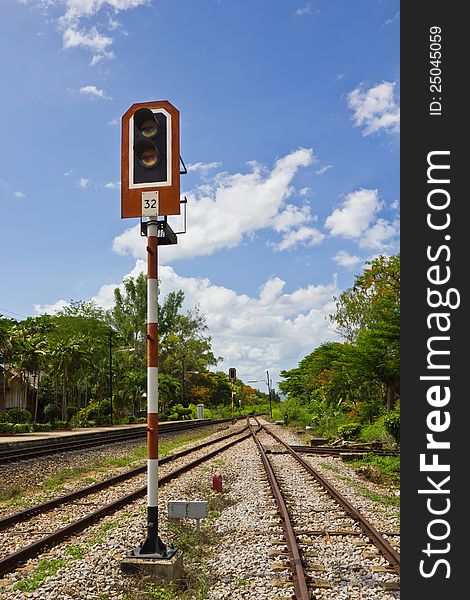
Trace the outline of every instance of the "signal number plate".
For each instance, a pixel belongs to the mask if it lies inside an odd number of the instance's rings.
[[[159,191],[151,191],[149,192],[142,192],[142,216],[157,216],[159,213]]]

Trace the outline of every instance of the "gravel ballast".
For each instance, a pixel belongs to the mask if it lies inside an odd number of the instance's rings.
[[[168,544],[174,534],[168,529],[167,504],[168,499],[191,500],[200,499],[203,489],[208,496],[217,494],[209,489],[212,475],[219,471],[223,477],[225,509],[209,523],[215,541],[210,552],[201,564],[211,586],[206,596],[209,600],[236,599],[270,600],[279,599],[287,600],[293,592],[293,586],[278,582],[289,575],[281,550],[283,537],[279,519],[256,447],[251,439],[238,444],[161,488],[159,492],[159,529],[162,539]],[[5,600],[19,600],[27,597],[45,600],[66,600],[70,598],[101,600],[132,600],[135,596],[128,590],[135,590],[138,584],[135,579],[121,573],[120,560],[145,539],[146,505],[144,498],[127,506],[76,536],[28,563],[25,568],[5,576],[0,582],[0,599]],[[352,539],[315,539],[312,543],[312,556],[308,558],[311,563],[321,562],[325,569],[316,576],[327,579],[332,588],[314,590],[316,598],[344,600],[369,599],[389,600],[399,598],[399,592],[383,587],[388,583],[392,589],[397,575],[372,571],[367,565],[386,566],[386,561],[380,556],[363,558],[374,550],[362,535]],[[358,488],[367,488],[384,494],[384,488],[358,478],[349,466],[334,458],[309,456],[308,461],[329,480],[381,531],[399,532],[398,507],[385,508],[360,494]],[[308,515],[310,528],[320,526],[320,514],[309,510],[308,498],[299,493],[299,484],[305,485],[305,476],[284,464],[285,456],[272,454],[278,470],[289,479],[296,490],[294,494],[295,516]],[[15,583],[28,578],[41,560],[54,561],[59,559],[65,562],[54,575],[46,577],[42,585],[32,592],[14,589]],[[298,438],[283,427],[271,426],[277,434],[292,445],[301,443]],[[169,464],[168,468],[172,470],[178,465]],[[398,537],[389,540],[396,545]],[[195,593],[184,598],[197,598]]]

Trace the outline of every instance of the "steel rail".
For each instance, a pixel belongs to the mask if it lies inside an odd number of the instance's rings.
[[[59,506],[92,494],[132,478],[146,472],[147,465],[136,467],[118,475],[110,477],[100,482],[85,487],[34,506],[29,507],[0,519],[0,531],[6,529],[12,525],[23,521],[30,518],[36,514],[48,511]],[[230,433],[213,440],[204,442],[192,447],[170,455],[159,458],[159,464],[165,464],[172,461],[197,451],[203,448],[225,440],[235,436],[246,430],[246,426],[239,431]]]
[[[72,440],[62,440],[38,445],[24,446],[17,448],[12,448],[0,449],[0,463],[16,462],[33,458],[61,452],[74,451],[87,447],[94,447],[110,443],[116,443],[136,439],[143,437],[147,434],[147,426],[145,425],[138,429],[119,431],[103,431],[98,433],[90,433],[80,434]],[[161,435],[172,432],[202,427],[231,421],[231,419],[222,419],[220,420],[190,420],[176,423],[166,422],[159,424],[159,432]]]
[[[347,514],[355,520],[367,536],[378,549],[398,574],[400,573],[400,555],[391,545],[365,517],[341,494],[317,471],[287,444],[265,426],[260,424],[263,429],[279,443],[286,448],[289,453],[321,484],[328,493],[336,502],[340,504]]]
[[[399,456],[399,452],[382,450],[366,449],[340,448],[336,448],[321,446],[291,445],[290,447],[295,451],[310,454],[329,454],[334,456],[343,454],[346,455],[352,455],[359,454],[357,455],[373,454],[379,456]]]
[[[0,559],[0,577],[11,571],[29,559],[37,556],[42,550],[54,546],[73,535],[83,530],[96,521],[105,516],[114,512],[123,506],[132,502],[141,497],[146,495],[148,486],[144,486],[131,493],[126,495],[111,503],[102,507],[31,544],[26,547]],[[251,436],[251,431],[234,440],[229,442],[222,447],[214,450],[159,478],[159,485],[163,485],[182,474],[195,467],[223,451]]]
[[[126,432],[119,435],[113,435],[109,434],[98,436],[91,438],[83,436],[85,439],[76,439],[72,441],[65,441],[42,444],[40,446],[13,448],[9,448],[4,450],[0,450],[0,463],[17,462],[51,454],[76,450],[97,446],[110,443],[115,443],[143,438],[146,433],[146,428],[132,432]]]
[[[270,462],[266,455],[265,450],[253,431],[251,433],[256,444],[267,475],[270,486],[275,499],[279,515],[281,519],[289,555],[289,560],[293,577],[293,583],[297,600],[310,600],[312,597],[308,590],[305,574],[290,516],[283,496]]]

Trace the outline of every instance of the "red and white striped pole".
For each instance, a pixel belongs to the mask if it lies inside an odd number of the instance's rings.
[[[148,218],[147,227],[147,257],[148,261],[147,278],[147,396],[147,418],[148,428],[147,441],[148,445],[147,472],[147,538],[138,554],[167,556],[167,548],[158,535],[158,279],[157,275],[158,265],[158,222],[156,216]]]

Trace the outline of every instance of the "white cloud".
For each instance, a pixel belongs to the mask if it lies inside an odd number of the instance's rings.
[[[63,46],[67,49],[69,48],[80,47],[97,52],[102,55],[107,55],[110,59],[113,52],[106,50],[112,43],[112,38],[99,33],[95,27],[87,32],[78,30],[72,26],[65,28],[63,35]]]
[[[322,167],[315,171],[315,174],[320,176],[321,175],[322,175],[330,169],[334,165],[329,164]]]
[[[328,216],[325,222],[325,227],[330,230],[331,235],[336,236],[342,236],[348,238],[358,238],[366,230],[373,219],[375,214],[381,207],[378,195],[378,190],[365,189],[361,189],[349,194],[344,201],[342,207],[334,210],[332,214]]]
[[[351,255],[347,252],[343,250],[339,250],[333,258],[334,261],[341,266],[346,268],[351,269],[355,267],[365,261],[361,258],[355,255]]]
[[[325,227],[330,230],[331,236],[339,236],[353,240],[358,243],[359,247],[367,249],[382,250],[389,248],[394,244],[399,233],[399,225],[398,221],[391,222],[378,216],[379,211],[386,205],[379,200],[378,190],[360,189],[348,195],[340,208],[335,209],[327,218],[325,222]],[[340,259],[346,257],[339,252]]]
[[[288,204],[285,208],[276,215],[272,221],[273,230],[284,234],[280,242],[276,244],[271,242],[269,245],[279,251],[290,249],[297,245],[312,246],[321,244],[326,236],[317,229],[306,224],[317,220],[317,216],[311,216],[310,207],[306,204],[300,208],[294,205]]]
[[[26,196],[26,194],[21,191],[15,191],[14,194],[15,197],[20,198],[25,198]]]
[[[162,254],[162,259],[167,263],[173,260],[203,255],[209,255],[219,249],[236,247],[247,236],[259,229],[272,227],[282,219],[279,215],[283,210],[284,201],[292,194],[291,183],[299,168],[309,166],[315,158],[312,149],[301,148],[277,160],[270,171],[255,163],[251,163],[252,171],[246,174],[237,173],[232,175],[225,173],[217,174],[212,181],[188,194],[187,216],[188,224],[187,233],[179,237],[177,247],[168,246]],[[113,248],[118,254],[130,254],[138,258],[145,258],[145,246],[142,242],[138,225],[124,231],[114,239]],[[303,215],[301,210],[293,219]]]
[[[311,285],[288,292],[284,291],[286,283],[278,277],[269,278],[261,287],[257,296],[237,294],[234,290],[216,285],[206,278],[182,277],[169,266],[161,266],[158,271],[161,282],[161,297],[165,297],[171,291],[183,290],[185,297],[183,310],[191,309],[197,303],[207,320],[208,333],[212,338],[213,350],[216,356],[223,356],[224,361],[216,367],[225,371],[235,365],[239,375],[245,379],[262,379],[267,369],[275,382],[280,370],[294,368],[300,360],[322,342],[338,338],[330,327],[328,316],[335,308],[333,299],[339,292],[335,281],[327,285]],[[103,285],[93,300],[105,309],[113,306],[115,284]],[[138,259],[130,275],[135,276],[140,272],[146,272],[146,262]]]
[[[60,311],[70,304],[65,299],[61,299],[52,304],[47,304],[43,305],[39,304],[34,304],[33,307],[36,314],[48,314],[53,315]]]
[[[299,194],[302,196],[307,196],[310,192],[311,191],[309,187],[304,187],[299,190]]]
[[[274,230],[278,232],[286,232],[294,227],[313,220],[311,215],[309,206],[305,205],[301,208],[291,204],[288,204],[282,212],[280,212],[273,218],[272,223]]]
[[[400,111],[399,106],[396,102],[394,96],[395,82],[388,82],[384,81],[366,90],[364,90],[362,83],[348,94],[348,106],[353,112],[354,127],[362,127],[362,135],[366,136],[377,133],[382,130],[390,133],[399,131],[400,115]]]
[[[111,99],[111,98],[104,90],[100,89],[93,85],[87,85],[89,86],[84,86],[80,88],[79,93],[94,98]]]
[[[208,162],[210,163],[196,162],[198,163],[188,164],[187,168],[188,172],[192,172],[201,171],[205,173],[213,169],[220,167],[222,163],[218,162]]]
[[[78,180],[77,185],[77,186],[83,189],[86,189],[90,180],[87,178],[82,177]]]
[[[390,246],[389,242],[399,234],[399,226],[398,221],[391,223],[384,219],[378,219],[378,221],[371,227],[365,231],[359,242],[359,247],[376,250],[381,250]]]
[[[110,189],[112,190],[116,189],[120,189],[121,185],[121,182],[119,181],[115,181],[117,182],[109,182],[105,183],[103,187],[106,189]]]
[[[62,14],[58,17],[57,22],[63,37],[63,45],[64,49],[81,48],[94,53],[91,62],[92,66],[104,59],[114,58],[114,54],[109,48],[113,42],[113,38],[98,30],[96,25],[90,27],[89,23],[92,18],[103,12],[107,18],[107,23],[104,27],[113,32],[118,30],[120,24],[107,13],[111,10],[116,14],[122,11],[130,10],[142,6],[150,4],[151,0],[19,0],[24,4],[29,3],[34,4],[40,8],[47,9],[55,8],[60,10]],[[103,27],[102,20],[99,26]],[[126,34],[123,30],[121,33]]]
[[[382,28],[387,26],[399,19],[400,15],[400,11],[399,11],[395,13],[394,16],[386,20],[381,27]]]
[[[308,14],[314,14],[319,12],[319,10],[318,9],[314,9],[312,3],[307,3],[306,5],[302,7],[297,9],[294,13],[296,16],[302,16]]]
[[[280,243],[274,246],[276,249],[281,251],[292,248],[300,243],[306,246],[313,246],[321,244],[325,237],[319,230],[313,227],[302,226],[295,230],[286,233]]]
[[[120,119],[116,118],[113,118],[112,120],[108,122],[108,125],[111,125],[116,126],[120,124]]]

